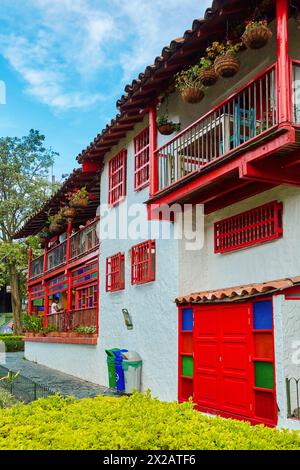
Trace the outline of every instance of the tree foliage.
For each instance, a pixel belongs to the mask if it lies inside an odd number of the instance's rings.
[[[39,246],[34,236],[25,241],[13,241],[13,235],[19,229],[29,216],[39,209],[41,205],[51,194],[50,184],[47,178],[49,170],[57,153],[50,148],[44,146],[45,136],[32,129],[25,137],[6,137],[0,138],[0,284],[10,283],[12,290],[12,299],[15,325],[19,322],[21,297],[24,293],[25,277],[28,259],[28,247],[31,246],[36,254]]]

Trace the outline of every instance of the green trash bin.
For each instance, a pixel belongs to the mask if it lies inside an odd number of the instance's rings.
[[[107,355],[108,377],[109,385],[110,388],[116,388],[116,371],[115,358],[114,351],[119,351],[119,349],[117,348],[112,348],[114,349],[109,349],[105,350],[105,351]]]

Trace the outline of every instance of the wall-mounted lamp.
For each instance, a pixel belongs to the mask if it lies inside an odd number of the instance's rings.
[[[133,325],[131,316],[128,311],[127,309],[122,309],[123,317],[124,317],[124,321],[125,325],[128,330],[132,330],[133,329]]]

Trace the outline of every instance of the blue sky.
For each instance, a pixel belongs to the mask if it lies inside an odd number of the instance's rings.
[[[75,158],[105,126],[116,113],[115,101],[122,95],[125,86],[159,55],[163,47],[190,27],[194,18],[201,18],[207,6],[211,4],[209,0],[15,0],[1,0],[0,21],[0,79],[6,84],[6,105],[0,105],[0,135],[21,136],[27,134],[30,128],[38,129],[46,135],[46,143],[60,154],[55,163],[54,171],[58,179],[76,166]]]

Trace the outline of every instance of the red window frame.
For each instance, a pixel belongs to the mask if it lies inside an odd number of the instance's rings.
[[[124,199],[126,195],[126,163],[127,151],[123,148],[119,153],[114,156],[109,162],[109,179],[108,198],[108,202],[110,206],[114,206]]]
[[[149,173],[150,145],[150,137],[149,126],[142,131],[134,138],[134,190],[136,191],[140,190],[149,185]]]
[[[217,222],[214,225],[214,241],[215,245],[214,250],[215,253],[225,253],[277,239],[283,237],[283,229],[282,218],[283,206],[281,202],[274,201]]]
[[[124,253],[118,253],[107,258],[106,259],[106,292],[112,292],[122,290],[125,288],[125,257]]]
[[[76,298],[75,302],[76,310],[86,310],[90,309],[95,308],[98,306],[98,285],[99,284],[95,283],[93,284],[87,285],[78,289],[76,289]],[[93,291],[92,295],[91,296],[90,291],[91,287]],[[90,304],[90,299],[92,299],[92,306],[88,305]]]
[[[156,244],[155,240],[149,240],[144,242],[143,242],[136,245],[131,248],[131,284],[134,285],[142,284],[154,281],[156,274]]]

